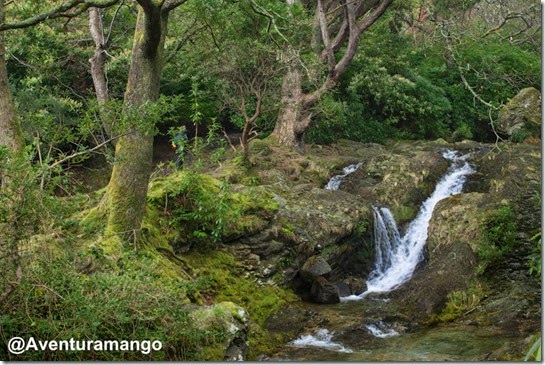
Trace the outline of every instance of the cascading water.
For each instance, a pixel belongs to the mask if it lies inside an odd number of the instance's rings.
[[[343,174],[337,175],[332,177],[324,187],[324,189],[329,190],[338,190],[340,186],[341,183],[346,176],[356,171],[362,164],[363,163],[359,163],[357,164],[349,165],[343,169]]]
[[[293,341],[289,344],[296,347],[313,347],[322,348],[334,351],[341,352],[349,353],[353,352],[352,350],[332,341],[332,334],[326,329],[318,329],[314,335],[304,335]]]
[[[423,250],[427,239],[429,223],[435,206],[439,201],[449,196],[460,193],[468,175],[475,171],[467,161],[469,155],[459,156],[457,152],[448,150],[442,154],[444,158],[452,162],[446,174],[438,183],[433,193],[422,205],[415,219],[410,223],[404,236],[400,236],[396,223],[390,210],[384,207],[379,208],[373,207],[375,219],[374,227],[375,231],[376,258],[373,270],[370,274],[367,283],[367,290],[363,294],[341,298],[342,301],[363,299],[366,295],[372,292],[388,292],[398,287],[410,279],[416,267],[423,257]]]

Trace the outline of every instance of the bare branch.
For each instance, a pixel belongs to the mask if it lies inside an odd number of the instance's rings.
[[[79,15],[91,7],[103,8],[111,6],[117,3],[120,0],[71,0],[45,12],[24,20],[17,22],[0,24],[0,31],[3,31],[11,29],[20,29],[33,26],[50,19],[65,17],[73,17]]]
[[[166,11],[170,11],[185,3],[188,0],[166,0],[163,5],[163,10]]]
[[[117,17],[120,10],[124,5],[125,0],[121,0],[121,2],[117,8],[114,14],[110,23],[108,34],[106,37],[104,44],[108,45],[112,32],[114,23]]]
[[[66,157],[57,161],[54,163],[48,166],[43,170],[39,172],[38,177],[46,171],[51,170],[57,166],[65,162],[75,158],[95,151],[110,143],[114,140],[116,140],[130,133],[124,133],[126,134],[119,135],[111,138],[103,142],[88,150],[80,151]]]

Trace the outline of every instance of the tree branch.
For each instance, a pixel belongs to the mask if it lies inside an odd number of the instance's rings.
[[[119,135],[115,137],[113,137],[103,142],[88,150],[80,151],[66,157],[48,166],[43,170],[39,172],[37,176],[39,176],[45,172],[46,171],[51,170],[57,166],[67,161],[82,155],[93,152],[101,148],[114,140],[115,140],[130,133],[124,133],[126,134]]]
[[[188,0],[166,0],[162,8],[163,10],[168,12],[176,8],[186,2]]]
[[[73,17],[79,15],[91,7],[101,8],[105,8],[115,4],[120,0],[70,0],[50,10],[27,19],[17,22],[0,24],[0,31],[3,31],[11,29],[20,29],[30,27],[38,24],[47,20],[63,17]],[[72,13],[69,12],[74,9],[76,9],[76,11]]]

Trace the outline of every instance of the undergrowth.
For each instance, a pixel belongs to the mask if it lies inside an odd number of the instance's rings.
[[[38,255],[32,257],[32,262],[27,265],[26,275],[18,289],[3,306],[3,310],[0,316],[0,336],[4,345],[12,337],[34,338],[38,340],[139,340],[160,340],[163,345],[161,350],[145,354],[138,352],[76,351],[30,351],[16,356],[7,352],[5,345],[0,348],[0,358],[7,360],[59,360],[70,361],[93,360],[189,360],[198,359],[201,344],[211,336],[216,337],[221,334],[212,334],[206,329],[199,329],[192,325],[189,312],[184,304],[187,300],[188,283],[183,281],[167,280],[149,274],[141,266],[156,264],[152,257],[134,252],[125,252],[122,263],[115,269],[92,272],[92,260],[86,261],[83,253],[73,254],[63,248],[64,254]]]
[[[517,228],[514,219],[514,214],[510,206],[506,205],[492,211],[488,217],[487,224],[482,237],[478,243],[477,251],[477,255],[479,259],[479,265],[477,269],[478,273],[484,273],[488,267],[492,266],[500,261],[504,256],[510,252],[516,243],[517,233]]]
[[[447,302],[439,315],[432,317],[431,322],[449,322],[470,313],[478,307],[481,301],[485,296],[486,292],[482,285],[478,282],[474,281],[467,290],[458,290],[450,292],[447,296]]]

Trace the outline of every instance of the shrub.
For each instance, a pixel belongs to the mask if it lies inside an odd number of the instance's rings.
[[[514,221],[514,215],[510,206],[506,205],[495,210],[489,215],[484,233],[482,238],[479,242],[477,250],[477,255],[479,259],[479,272],[484,272],[486,268],[496,263],[508,253],[510,252],[516,241],[516,225]]]

